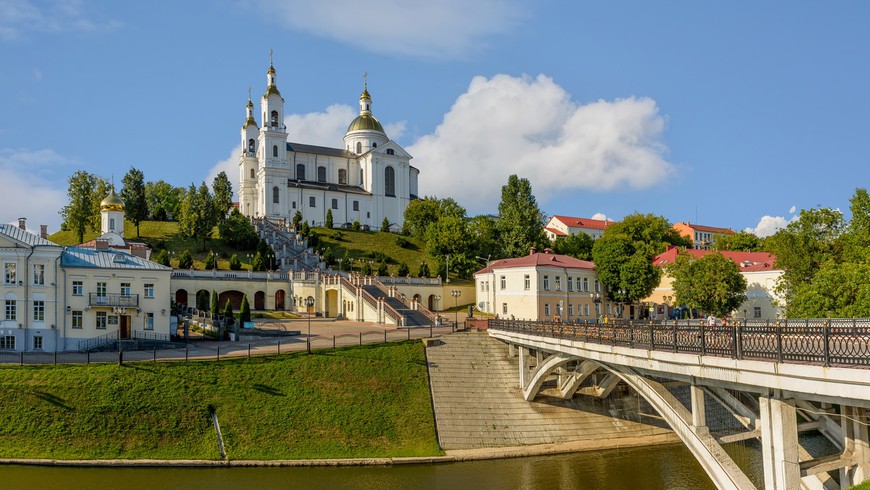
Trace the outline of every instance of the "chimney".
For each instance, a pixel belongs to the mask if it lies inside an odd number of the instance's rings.
[[[553,250],[550,248],[548,247],[544,249],[544,253],[547,254],[553,254]]]
[[[45,224],[41,225],[40,226],[40,237],[44,239],[47,239],[47,225],[43,225]]]
[[[536,247],[532,246],[530,249],[530,255],[533,255],[537,253],[537,251]]]
[[[109,246],[109,244],[108,240],[104,239],[96,239],[95,242],[95,246],[96,250],[108,250]]]
[[[23,217],[18,219],[19,224],[18,225],[19,228],[26,231],[26,218]]]

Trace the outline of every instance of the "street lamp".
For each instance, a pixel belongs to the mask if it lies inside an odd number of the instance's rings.
[[[342,264],[343,262],[343,258],[338,258],[337,261],[338,262],[340,267],[340,271],[343,272],[343,268]]]
[[[452,290],[451,292],[451,296],[453,296],[455,301],[455,326],[458,327],[458,299],[461,295],[461,291],[459,290]]]
[[[311,308],[315,303],[314,297],[308,296],[305,301],[305,304],[307,308],[308,316],[308,332],[306,340],[307,347],[307,351],[310,355],[311,351]]]

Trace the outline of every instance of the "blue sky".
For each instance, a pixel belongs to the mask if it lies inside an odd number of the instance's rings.
[[[32,229],[41,222],[59,228],[58,210],[66,203],[66,179],[79,168],[119,181],[132,164],[143,171],[147,180],[163,179],[178,186],[209,180],[221,169],[235,179],[239,137],[249,85],[258,105],[272,48],[291,141],[339,147],[347,125],[357,112],[363,72],[367,70],[374,114],[385,124],[388,134],[413,155],[422,194],[456,198],[471,214],[496,212],[502,186],[512,172],[529,179],[544,213],[617,219],[635,211],[659,214],[669,219],[769,233],[804,208],[823,206],[846,210],[856,187],[866,187],[870,97],[868,2],[711,2],[460,0],[282,1],[248,0],[121,2],[106,0],[0,0],[0,184],[0,223],[26,216]]]

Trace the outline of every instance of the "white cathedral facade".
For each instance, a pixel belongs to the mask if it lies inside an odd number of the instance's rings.
[[[404,212],[411,199],[417,199],[419,170],[410,164],[411,156],[395,142],[389,139],[379,121],[371,113],[372,100],[366,84],[359,100],[360,114],[350,124],[344,138],[344,148],[332,148],[289,142],[284,120],[284,101],[276,84],[276,71],[271,64],[267,74],[267,89],[260,102],[261,126],[256,123],[253,102],[248,98],[246,120],[241,130],[242,150],[239,161],[240,180],[239,207],[244,216],[291,219],[298,211],[311,226],[324,226],[328,209],[332,214],[334,226],[356,222],[379,230],[385,217],[394,229],[402,225]]]

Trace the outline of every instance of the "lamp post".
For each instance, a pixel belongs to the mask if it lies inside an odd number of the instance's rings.
[[[311,308],[315,302],[314,297],[308,296],[305,301],[305,304],[307,308],[308,316],[308,332],[306,340],[307,349],[307,353],[311,354],[311,342],[310,344],[311,336]]]
[[[452,290],[451,292],[451,296],[453,296],[455,301],[455,326],[458,327],[458,299],[461,295],[461,291],[459,290]]]
[[[340,271],[343,272],[343,258],[338,258],[337,261],[338,262],[340,267]]]

